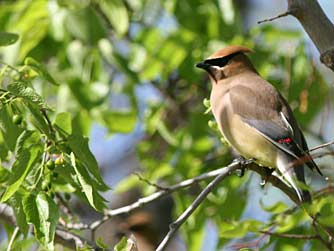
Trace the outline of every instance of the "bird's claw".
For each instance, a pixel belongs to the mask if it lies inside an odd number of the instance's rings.
[[[239,177],[243,177],[245,173],[245,170],[249,164],[254,162],[256,160],[253,158],[249,159],[245,159],[245,158],[241,156],[237,158],[232,162],[236,162],[239,163],[240,167],[240,169],[237,169],[237,174]]]
[[[261,186],[265,186],[268,181],[269,180],[271,176],[274,171],[274,169],[271,169],[267,167],[264,167],[264,169],[266,173],[266,175],[262,177],[262,180],[260,184]]]

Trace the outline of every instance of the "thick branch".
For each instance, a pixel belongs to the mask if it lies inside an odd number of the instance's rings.
[[[280,15],[274,18],[267,19],[257,23],[261,23],[267,21],[271,21],[278,18],[285,16],[289,14],[295,17],[301,24],[317,48],[320,54],[320,61],[334,72],[334,27],[331,21],[327,17],[323,11],[317,0],[287,0],[288,6],[287,11]]]
[[[308,34],[319,51],[321,55],[320,58],[321,62],[323,63],[333,71],[334,71],[334,27],[330,20],[326,16],[318,2],[315,0],[288,0],[288,9],[298,20],[302,25],[304,29]]]

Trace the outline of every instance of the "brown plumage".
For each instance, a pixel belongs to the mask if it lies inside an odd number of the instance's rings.
[[[321,175],[321,173],[309,154],[307,153],[308,149],[305,139],[299,127],[287,102],[271,84],[262,78],[257,72],[245,53],[253,52],[249,49],[241,46],[229,46],[218,51],[202,62],[199,63],[195,66],[206,70],[209,74],[210,79],[212,83],[212,89],[210,99],[212,111],[217,122],[220,130],[226,139],[237,152],[242,156],[246,158],[254,158],[260,164],[272,168],[277,168],[284,178],[293,188],[301,201],[310,200],[310,194],[306,191],[302,191],[298,186],[296,181],[298,180],[305,183],[303,164],[304,163],[312,169],[316,168]]]

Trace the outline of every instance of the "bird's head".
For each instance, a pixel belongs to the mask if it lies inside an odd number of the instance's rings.
[[[213,54],[208,58],[203,61],[196,64],[196,67],[201,68],[207,71],[212,81],[216,83],[220,80],[228,78],[243,72],[246,70],[250,70],[255,71],[255,70],[251,63],[245,54],[246,53],[252,52],[252,50],[248,48],[241,46],[232,45],[224,48],[218,51]]]

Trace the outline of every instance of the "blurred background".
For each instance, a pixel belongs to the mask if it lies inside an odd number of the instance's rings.
[[[167,186],[229,164],[234,159],[229,147],[221,143],[219,133],[207,123],[214,118],[211,113],[205,114],[204,99],[209,97],[210,86],[206,75],[194,67],[196,63],[226,45],[238,44],[250,47],[255,51],[250,57],[260,74],[274,85],[288,100],[305,134],[311,148],[333,139],[333,74],[319,62],[319,54],[295,18],[287,17],[261,24],[256,22],[285,12],[287,4],[284,0],[108,0],[22,0],[18,1],[0,1],[0,30],[19,33],[21,39],[12,46],[0,48],[1,61],[13,65],[20,65],[26,56],[31,56],[43,64],[61,86],[46,85],[40,80],[33,81],[35,87],[57,114],[62,111],[71,112],[77,129],[90,137],[90,147],[97,159],[104,179],[111,188],[104,196],[113,208],[131,203],[142,196],[152,194],[157,189],[139,179],[132,173],[137,172],[151,182]],[[280,191],[268,185],[262,186],[260,176],[247,171],[244,177],[233,176],[223,182],[207,199],[182,227],[170,250],[236,250],[239,245],[255,239],[254,235],[246,235],[242,229],[227,232],[225,226],[241,219],[253,219],[263,222],[270,220],[273,212],[270,206],[280,201],[291,206],[292,202]],[[154,249],[168,229],[168,224],[185,210],[206,183],[176,193],[165,199],[136,211],[131,215],[106,223],[94,234],[111,245],[117,243],[120,237],[134,233],[138,241],[140,251],[149,251]],[[308,175],[308,180],[316,190],[333,183],[333,159],[329,156],[316,160],[328,181],[313,173]],[[312,250],[312,243],[305,247],[305,241],[276,239],[272,242],[260,242],[264,250],[289,250],[282,247],[294,246],[290,250]],[[85,222],[89,222],[101,216],[72,197],[71,204],[74,212]],[[333,20],[334,2],[330,0],[318,1],[329,18]],[[310,226],[300,225],[297,230],[304,233]]]

